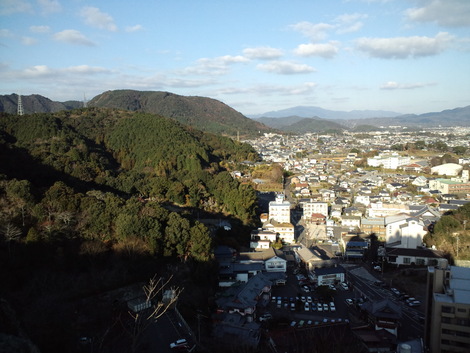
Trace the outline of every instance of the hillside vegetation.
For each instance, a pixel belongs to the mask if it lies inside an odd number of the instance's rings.
[[[157,114],[174,119],[184,124],[199,130],[236,137],[238,133],[242,136],[248,135],[252,136],[263,132],[267,132],[273,130],[266,126],[244,116],[230,107],[219,101],[205,97],[189,96],[183,96],[167,92],[151,91],[117,90],[105,92],[95,97],[89,102],[89,106],[113,108]]]
[[[43,352],[71,352],[71,340],[79,335],[73,303],[80,298],[151,277],[166,264],[174,262],[192,265],[193,277],[186,279],[198,286],[211,280],[206,275],[210,267],[214,243],[224,240],[197,219],[199,215],[209,218],[231,217],[233,228],[243,234],[244,227],[255,225],[256,194],[252,187],[233,179],[226,167],[237,167],[238,162],[258,159],[257,153],[250,146],[222,137],[188,128],[173,120],[152,114],[95,108],[20,116],[0,113],[0,269],[0,296],[13,303],[24,328]],[[236,246],[237,238],[233,234],[231,244]],[[106,334],[95,331],[97,336]]]

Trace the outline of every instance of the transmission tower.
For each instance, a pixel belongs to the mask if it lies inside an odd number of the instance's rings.
[[[22,98],[21,95],[18,95],[18,102],[17,111],[17,115],[21,116],[24,115],[24,111],[22,102]]]
[[[88,104],[86,97],[84,93],[83,104],[83,108],[87,108],[87,102]]]

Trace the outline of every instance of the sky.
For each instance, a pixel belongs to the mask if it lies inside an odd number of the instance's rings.
[[[146,91],[166,91],[181,95],[210,97],[219,100],[247,116],[299,106],[315,106],[333,110],[385,110],[403,113],[421,114],[470,105],[470,0],[204,0],[99,0],[0,0],[0,94],[43,95],[55,101],[90,99],[108,90],[127,89]]]

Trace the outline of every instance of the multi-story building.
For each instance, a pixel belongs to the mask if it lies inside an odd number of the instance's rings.
[[[444,265],[439,267],[429,267],[428,270],[427,282],[425,333],[424,339],[429,351],[434,353],[457,352],[470,352],[470,268]]]
[[[324,202],[315,202],[311,200],[309,201],[311,202],[305,202],[303,205],[303,214],[302,218],[306,220],[310,220],[313,214],[321,214],[326,217],[328,217],[328,203]]]
[[[463,194],[470,193],[470,182],[463,182],[447,179],[437,179],[429,181],[429,186],[431,190],[438,190],[442,194]]]
[[[290,214],[290,207],[291,205],[289,201],[285,200],[283,194],[277,194],[275,201],[269,202],[269,218],[280,223],[291,223]]]
[[[383,217],[377,217],[375,218],[362,218],[361,223],[361,231],[368,235],[375,234],[381,242],[385,240],[386,233],[385,218]]]
[[[411,158],[407,156],[401,156],[395,153],[391,154],[383,154],[367,159],[367,165],[375,167],[382,167],[385,169],[397,169],[398,167],[410,164]]]

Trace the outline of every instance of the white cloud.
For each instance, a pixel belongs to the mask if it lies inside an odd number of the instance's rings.
[[[405,84],[401,84],[397,82],[393,81],[388,81],[381,86],[380,89],[385,90],[409,89],[416,89],[435,85],[435,83],[421,83]]]
[[[0,29],[0,39],[1,37],[5,38],[14,36],[13,35],[12,32],[8,29]]]
[[[32,7],[30,3],[26,1],[20,0],[1,0],[0,3],[0,15],[10,15],[16,13],[32,12]]]
[[[45,65],[37,65],[28,68],[22,71],[14,74],[23,79],[49,78],[53,78],[57,80],[66,80],[66,79],[76,75],[80,77],[81,76],[101,74],[106,73],[110,73],[110,70],[100,67],[94,67],[86,65],[73,66],[65,68],[55,69],[49,67]]]
[[[291,25],[288,27],[301,33],[308,38],[313,41],[319,41],[325,39],[328,31],[334,29],[334,26],[329,24],[323,23],[314,24],[310,22],[305,21],[295,24]]]
[[[71,44],[75,44],[89,46],[94,46],[95,44],[90,40],[83,35],[83,34],[76,30],[75,30],[70,29],[55,33],[53,37],[54,37],[55,40]]]
[[[51,29],[50,28],[49,26],[45,25],[40,25],[38,26],[30,26],[30,31],[34,33],[49,33]]]
[[[401,59],[421,57],[436,55],[444,51],[454,40],[453,36],[446,32],[439,32],[434,38],[430,37],[420,36],[385,38],[361,38],[356,41],[356,45],[357,49],[366,53],[371,57]]]
[[[243,50],[243,54],[248,58],[253,59],[269,60],[281,58],[283,54],[283,51],[279,49],[270,47],[262,46],[264,47],[247,48]]]
[[[27,37],[25,36],[21,38],[22,45],[23,44],[28,46],[33,45],[37,43],[37,40],[31,37]]]
[[[470,1],[466,0],[433,0],[424,2],[424,6],[407,9],[405,12],[405,16],[411,21],[422,22],[434,22],[441,26],[456,27],[470,26]]]
[[[127,26],[125,29],[126,32],[135,32],[139,31],[143,29],[143,26],[139,24],[137,25],[131,26]]]
[[[275,73],[288,75],[293,74],[299,74],[310,73],[316,71],[313,67],[305,64],[301,64],[285,61],[273,61],[271,62],[257,65],[257,68],[262,71],[271,72]]]
[[[196,65],[181,70],[177,73],[185,75],[193,75],[191,74],[200,75],[221,75],[226,74],[229,70],[229,66],[233,64],[242,63],[248,62],[250,60],[242,56],[233,56],[227,55],[214,58],[202,58],[197,61]]]
[[[96,28],[103,29],[111,31],[117,31],[117,27],[114,22],[114,19],[109,14],[102,12],[98,8],[89,6],[83,8],[80,12],[80,16],[84,18],[86,24]]]
[[[325,58],[333,58],[338,52],[338,48],[339,42],[335,41],[331,41],[328,43],[316,44],[312,43],[299,45],[293,52],[297,55],[307,57],[313,56],[317,56]]]
[[[316,83],[312,82],[305,82],[298,85],[291,86],[283,85],[259,85],[252,87],[227,87],[222,89],[218,89],[216,93],[219,94],[235,95],[238,94],[260,94],[264,96],[267,95],[279,94],[286,95],[295,95],[311,93],[316,87]]]
[[[339,16],[334,20],[337,24],[337,33],[342,34],[355,32],[359,30],[363,27],[363,22],[359,21],[368,17],[369,16],[365,14],[356,13],[352,14],[344,14]]]
[[[53,13],[62,11],[62,7],[59,2],[60,1],[54,0],[37,0],[40,7],[41,7],[42,13],[46,14],[49,13]]]

